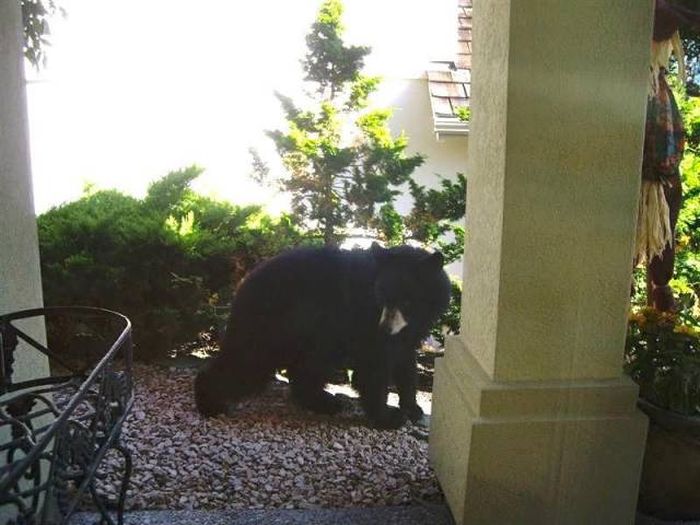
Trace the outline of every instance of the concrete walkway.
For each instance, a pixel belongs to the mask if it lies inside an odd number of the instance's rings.
[[[646,516],[641,514],[637,514],[635,525],[700,525],[700,521],[695,520],[691,521],[665,521]]]
[[[453,525],[454,523],[448,510],[444,505],[426,504],[422,505],[364,508],[290,510],[277,509],[263,510],[209,511],[139,511],[125,513],[125,525],[341,525]],[[70,520],[70,525],[86,525],[94,523],[98,516],[93,513],[79,513]]]

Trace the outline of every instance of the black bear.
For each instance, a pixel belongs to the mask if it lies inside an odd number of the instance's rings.
[[[194,386],[197,409],[207,417],[224,412],[227,404],[263,389],[277,369],[287,369],[293,399],[304,407],[318,412],[332,414],[341,408],[339,400],[323,389],[335,370],[341,367],[353,369],[353,386],[359,393],[362,407],[371,424],[381,428],[397,428],[408,418],[419,420],[423,413],[416,401],[416,350],[435,322],[449,305],[451,283],[443,269],[443,255],[408,246],[385,249],[375,243],[370,250],[343,250],[335,248],[301,248],[287,251],[260,264],[243,280],[234,297],[226,332],[219,355],[198,372]],[[389,407],[386,403],[390,383],[398,389],[400,409]]]

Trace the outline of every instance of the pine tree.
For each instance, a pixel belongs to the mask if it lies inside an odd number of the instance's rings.
[[[391,111],[386,109],[368,110],[368,98],[378,87],[380,78],[362,75],[365,57],[370,53],[370,48],[362,46],[347,46],[342,39],[343,29],[342,23],[343,5],[340,0],[324,0],[306,39],[308,51],[302,62],[306,82],[310,89],[309,109],[300,109],[291,98],[277,93],[287,124],[286,129],[266,132],[274,142],[286,171],[280,181],[282,189],[292,195],[292,210],[298,219],[321,237],[325,245],[337,245],[354,229],[363,229],[382,234],[384,217],[394,214],[393,203],[400,186],[408,182],[414,170],[424,162],[423,155],[406,155],[407,141],[406,135],[392,136],[388,126]]]

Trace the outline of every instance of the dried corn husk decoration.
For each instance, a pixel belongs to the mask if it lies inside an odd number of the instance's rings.
[[[665,79],[671,55],[675,56],[678,62],[680,79],[685,79],[685,66],[683,60],[683,51],[678,30],[668,40],[652,42],[650,70],[650,89],[648,102],[641,189],[637,225],[635,252],[635,260],[639,263],[649,262],[655,257],[661,257],[665,249],[674,245],[674,232],[670,222],[670,210],[663,187],[669,184],[669,178],[675,175],[683,153],[684,139],[681,118],[672,93]]]
[[[642,184],[637,225],[636,248],[635,252],[638,263],[646,263],[656,256],[660,257],[667,246],[671,246],[674,241],[673,230],[670,223],[670,210],[664,193],[662,184],[654,181],[643,180]]]

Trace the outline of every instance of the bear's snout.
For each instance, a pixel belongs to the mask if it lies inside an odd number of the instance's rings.
[[[380,328],[384,329],[391,335],[395,335],[408,325],[408,324],[402,312],[397,308],[393,308],[385,306],[382,311],[379,323]]]

